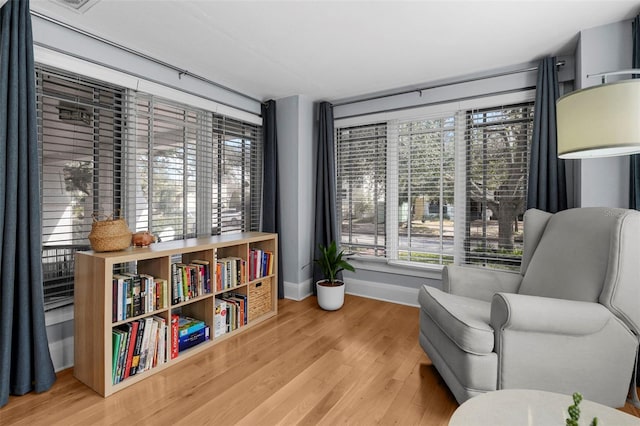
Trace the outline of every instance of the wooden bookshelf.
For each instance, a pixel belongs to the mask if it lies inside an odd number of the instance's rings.
[[[74,318],[75,327],[74,360],[74,376],[101,395],[106,397],[139,381],[205,350],[211,350],[216,343],[233,336],[277,314],[277,234],[249,232],[157,243],[147,247],[131,247],[123,251],[98,253],[91,251],[75,253],[75,289]],[[217,338],[213,337],[215,297],[230,290],[217,291],[213,283],[211,292],[173,305],[171,295],[171,263],[185,263],[198,259],[205,260],[213,264],[212,284],[215,276],[215,260],[231,256],[243,259],[249,263],[251,253],[254,248],[273,253],[272,272],[256,279],[250,280],[248,270],[245,281],[234,287],[233,291],[247,296],[247,309],[252,307],[252,296],[259,311],[252,310],[247,324]],[[157,316],[165,319],[170,328],[171,314],[178,312],[204,321],[211,331],[209,340],[179,353],[178,357],[173,359],[168,358],[166,362],[141,373],[131,376],[116,384],[112,383],[112,328],[127,322],[150,316]],[[123,268],[131,272],[148,275],[167,280],[169,293],[166,307],[121,321],[113,322],[113,277],[115,272]]]

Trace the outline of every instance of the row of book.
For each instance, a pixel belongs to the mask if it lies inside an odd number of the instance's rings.
[[[215,298],[214,325],[214,337],[219,337],[225,334],[233,331],[247,324],[248,311],[247,296],[243,294],[231,293],[225,293]]]
[[[174,263],[171,265],[172,271],[172,303],[174,304],[186,301],[205,294],[211,293],[211,278],[209,262],[204,260],[194,260],[188,264],[180,263]]]
[[[249,255],[249,280],[253,280],[273,274],[273,261],[274,259],[273,252],[259,249],[251,249]]]
[[[170,359],[176,358],[180,352],[210,339],[210,328],[202,321],[190,317],[173,314],[171,318],[171,327],[168,327],[164,318],[157,316],[151,316],[114,327],[112,331],[112,383],[116,384],[129,377],[138,374],[165,363]]]
[[[158,316],[151,316],[136,320],[112,328],[112,347],[113,351],[112,374],[113,385],[131,376],[138,374],[163,363],[167,362],[167,325],[165,319]]]
[[[167,281],[163,279],[154,277],[146,274],[139,274],[126,273],[122,274],[114,274],[112,282],[112,322],[122,321],[132,317],[143,315],[167,307]]]
[[[246,267],[247,261],[239,257],[224,257],[226,258],[221,258],[216,261],[216,291],[221,291],[231,289],[247,282],[247,278]]]

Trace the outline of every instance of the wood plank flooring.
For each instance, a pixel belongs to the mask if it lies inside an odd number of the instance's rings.
[[[325,425],[343,424],[366,425],[445,425],[458,405],[418,344],[418,309],[410,307],[347,295],[342,309],[333,313],[319,309],[313,296],[300,302],[280,300],[278,316],[183,362],[165,370],[105,399],[73,378],[71,369],[59,373],[57,383],[46,393],[12,397],[7,405],[0,410],[0,425],[215,425],[265,425],[288,424]],[[640,411],[628,405],[622,410],[640,417]]]

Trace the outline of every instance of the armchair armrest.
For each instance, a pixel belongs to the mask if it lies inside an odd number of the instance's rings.
[[[522,277],[519,273],[453,265],[448,265],[443,268],[442,282],[443,284],[443,291],[449,293],[490,302],[494,294],[499,292],[512,293],[517,291],[521,283]]]
[[[614,316],[606,307],[598,303],[558,299],[527,295],[499,293],[494,295],[492,300],[490,322],[497,336],[505,330],[578,336],[594,334],[602,330]]]
[[[603,305],[597,303],[540,297],[528,295],[499,293],[494,296],[491,305],[490,323],[494,330],[495,345],[494,350],[498,356],[498,389],[513,388],[527,388],[569,393],[581,388],[588,398],[616,406],[624,402],[636,355],[638,341],[628,327]]]

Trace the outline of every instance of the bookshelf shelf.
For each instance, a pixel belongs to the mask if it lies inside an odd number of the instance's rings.
[[[131,247],[123,251],[100,253],[89,251],[76,253],[75,264],[75,292],[74,315],[75,321],[74,376],[101,395],[105,397],[134,384],[194,355],[210,348],[277,314],[277,234],[247,232],[242,233],[157,243],[147,247]],[[146,320],[153,316],[167,324],[166,353],[166,361],[146,370],[130,376],[115,384],[113,380],[113,333],[119,333],[116,327],[120,328],[135,321]],[[124,269],[131,274],[146,274],[158,279],[168,281],[164,307],[114,322],[115,310],[113,276]],[[188,263],[204,260],[210,267],[211,291],[177,303],[172,303],[172,263]],[[202,320],[210,330],[210,339],[179,353],[176,358],[171,359],[171,318],[174,313]],[[244,324],[221,335],[214,336],[216,300],[231,292],[247,299],[244,304],[247,319]],[[237,284],[220,291],[215,286],[217,260],[230,258],[239,259],[237,265],[246,264],[245,274],[237,273]],[[257,263],[249,264],[256,250],[269,254],[272,269],[259,278],[249,280],[250,276],[249,267],[256,267]]]

